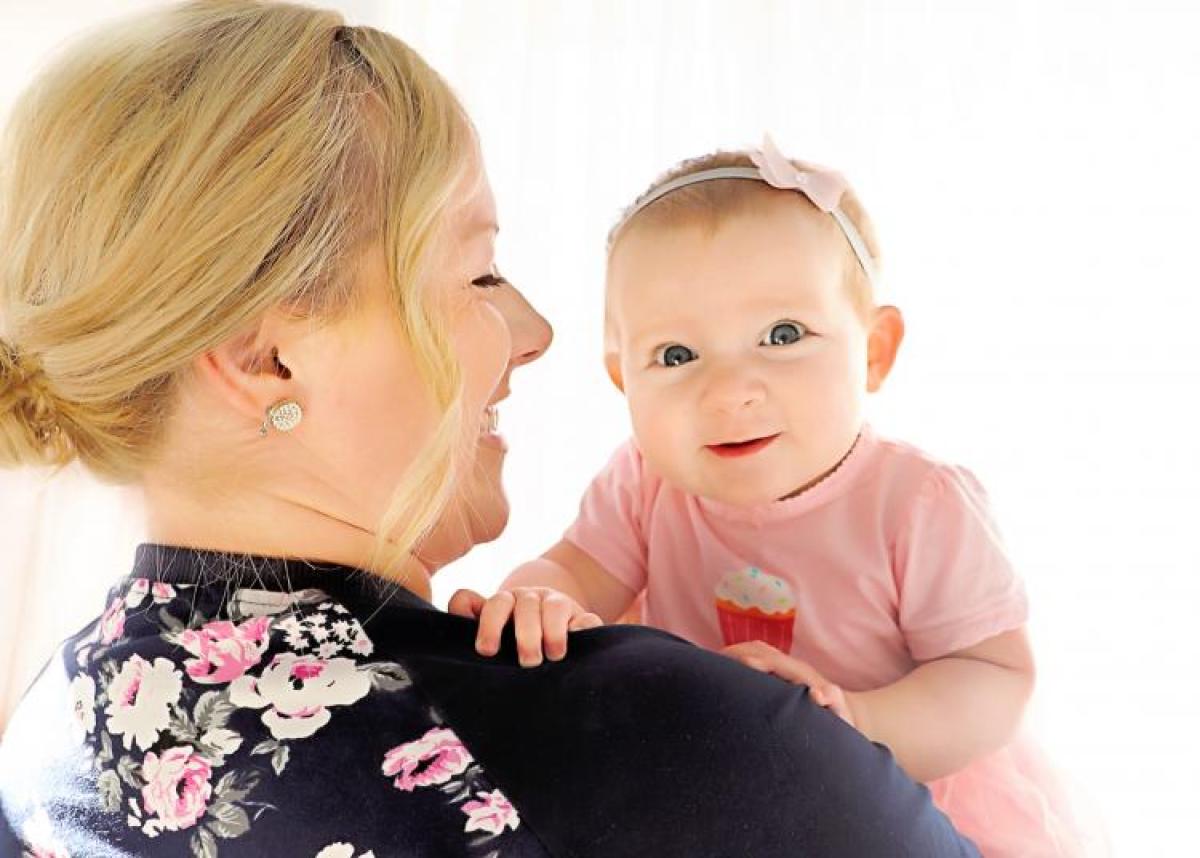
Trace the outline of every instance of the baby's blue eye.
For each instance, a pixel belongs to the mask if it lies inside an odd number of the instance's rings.
[[[662,365],[668,367],[680,366],[696,359],[697,355],[688,347],[677,344],[671,344],[660,351],[656,362]]]
[[[808,332],[804,326],[793,322],[781,322],[774,325],[762,344],[775,346],[790,345],[807,336]]]

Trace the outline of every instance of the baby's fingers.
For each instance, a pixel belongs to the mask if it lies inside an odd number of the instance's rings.
[[[505,625],[513,614],[515,598],[511,592],[500,591],[484,603],[479,614],[479,626],[477,631],[476,648],[481,655],[494,656],[499,650],[501,634]]]
[[[543,659],[543,599],[539,592],[532,590],[517,590],[515,593],[516,601],[513,613],[519,663],[524,667],[535,667],[541,664]]]
[[[448,613],[472,619],[478,618],[486,600],[481,594],[469,589],[460,589],[453,594],[448,603]]]
[[[749,641],[726,647],[722,652],[750,667],[760,671],[772,674],[792,683],[812,686],[825,684],[825,680],[816,670],[806,663],[785,654],[774,647],[761,641]]]
[[[565,656],[567,648],[567,634],[573,615],[579,607],[568,597],[557,595],[548,595],[542,603],[541,630],[544,649],[546,657],[554,662],[560,660]]]
[[[847,723],[852,726],[856,726],[855,720],[849,706],[845,693],[841,687],[831,683],[825,683],[824,685],[810,686],[810,694],[813,700],[820,705],[831,710]]]

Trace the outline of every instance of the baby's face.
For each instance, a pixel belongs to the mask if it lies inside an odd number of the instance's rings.
[[[698,226],[636,228],[621,238],[613,253],[608,276],[611,335],[636,437],[649,465],[663,477],[691,493],[742,507],[783,498],[820,479],[841,460],[859,432],[867,383],[867,327],[845,284],[843,239],[832,219],[798,200],[780,197],[754,212],[727,218],[711,233]]]

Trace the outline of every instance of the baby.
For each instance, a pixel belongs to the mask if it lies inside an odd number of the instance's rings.
[[[566,536],[538,559],[519,567],[491,599],[462,590],[451,601],[452,612],[479,617],[478,649],[494,655],[503,626],[512,618],[523,665],[565,654],[567,631],[619,619],[644,592],[644,621],[810,689],[811,696],[871,739],[886,745],[913,778],[929,783],[938,804],[987,857],[1081,854],[1051,772],[1017,729],[1034,684],[1034,665],[1026,635],[1027,600],[994,526],[984,490],[968,470],[941,462],[915,447],[879,436],[864,420],[864,399],[884,384],[904,336],[901,311],[875,301],[878,250],[867,214],[839,175],[786,159],[767,141],[759,152],[717,154],[681,164],[635,201],[611,234],[607,275],[605,360],[610,377],[628,399],[634,434],[593,481]]]

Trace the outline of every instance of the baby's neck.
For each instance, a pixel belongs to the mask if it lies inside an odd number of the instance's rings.
[[[857,446],[862,436],[861,429],[847,452],[831,467],[812,480],[777,500],[777,502],[792,499],[814,488],[826,480],[839,470]]]

